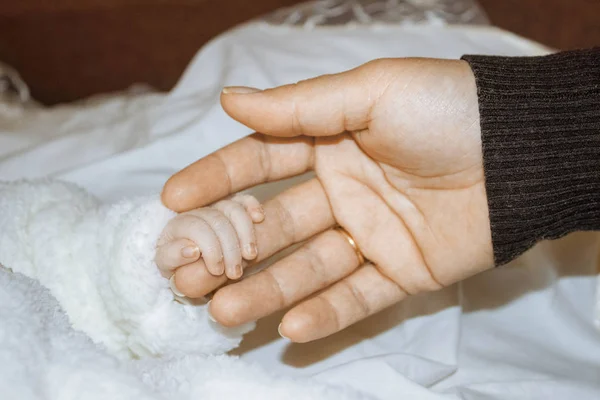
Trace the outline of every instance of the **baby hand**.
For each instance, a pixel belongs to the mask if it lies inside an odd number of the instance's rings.
[[[155,261],[164,277],[171,277],[176,268],[193,263],[203,263],[211,274],[218,276],[224,273],[230,279],[238,279],[243,275],[242,259],[251,260],[257,258],[257,248],[254,227],[254,223],[261,223],[264,219],[264,212],[260,203],[252,195],[237,195],[231,199],[221,201],[209,207],[201,208],[178,215],[169,222],[163,231],[159,241]]]

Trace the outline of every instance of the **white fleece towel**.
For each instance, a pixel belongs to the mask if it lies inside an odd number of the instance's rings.
[[[234,329],[225,329],[210,321],[204,305],[186,305],[175,301],[167,280],[162,277],[153,261],[156,241],[164,226],[174,214],[162,206],[158,198],[133,200],[105,206],[77,186],[59,181],[41,180],[0,183],[0,264],[8,269],[0,269],[0,390],[3,399],[245,399],[346,399],[365,398],[361,394],[341,388],[328,387],[315,381],[305,382],[270,375],[259,368],[222,354],[238,345],[244,333],[253,328],[252,324]]]

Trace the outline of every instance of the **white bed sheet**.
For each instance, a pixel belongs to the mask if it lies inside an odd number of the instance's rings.
[[[576,234],[557,242],[542,244],[510,266],[492,271],[436,293],[416,296],[335,336],[312,344],[292,345],[276,335],[280,314],[261,321],[256,329],[235,353],[285,374],[312,374],[330,382],[342,382],[385,399],[413,398],[424,399],[600,399],[600,333],[594,328],[598,234]],[[0,180],[52,176],[76,182],[105,200],[158,192],[168,177],[182,167],[249,133],[247,129],[228,119],[217,103],[220,90],[225,84],[268,87],[354,67],[376,57],[426,56],[456,58],[466,53],[520,55],[545,53],[547,49],[503,31],[485,27],[407,27],[321,28],[310,31],[251,23],[220,36],[199,52],[177,85],[168,95],[152,94],[99,97],[84,102],[47,109],[9,106],[0,109]],[[258,197],[268,197],[292,182],[286,182],[257,189]]]

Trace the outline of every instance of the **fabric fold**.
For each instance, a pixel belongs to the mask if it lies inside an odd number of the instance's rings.
[[[58,181],[41,180],[7,183],[0,186],[0,222],[3,229],[0,235],[0,264],[39,281],[56,297],[75,328],[84,332],[96,342],[105,346],[112,354],[127,358],[132,354],[139,357],[185,354],[222,354],[236,347],[244,334],[253,328],[252,324],[230,329],[224,328],[209,320],[206,305],[185,304],[175,301],[167,281],[159,272],[154,262],[155,246],[162,229],[175,214],[164,207],[157,197],[139,198],[108,205],[103,204],[75,185]]]

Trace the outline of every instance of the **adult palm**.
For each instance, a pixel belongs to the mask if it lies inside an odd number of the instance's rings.
[[[265,204],[266,222],[256,227],[260,259],[310,238],[306,245],[264,271],[216,292],[211,305],[211,314],[224,325],[234,325],[260,318],[281,308],[296,304],[284,317],[280,330],[284,336],[301,343],[331,334],[410,295],[443,287],[493,266],[493,255],[484,179],[477,95],[474,77],[467,63],[460,61],[425,59],[390,59],[373,61],[353,70],[264,91],[242,88],[226,88],[222,97],[223,108],[230,116],[260,133],[233,144],[189,166],[169,180],[163,192],[163,202],[177,212],[203,206],[226,195],[257,184],[314,170],[316,178],[281,194]],[[177,287],[189,296],[201,295],[224,281],[222,277],[209,277],[200,264],[176,271]],[[339,223],[353,238],[368,262],[362,265],[346,238],[333,228]]]

